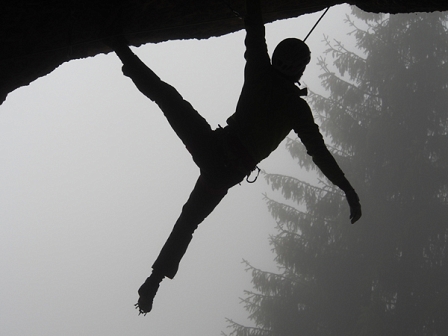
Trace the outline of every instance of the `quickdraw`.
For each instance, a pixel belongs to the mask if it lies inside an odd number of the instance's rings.
[[[246,176],[246,181],[249,183],[253,183],[257,181],[255,180],[257,180],[261,170],[257,165],[253,171]],[[257,170],[257,173],[254,179],[253,180],[249,180],[249,179],[252,174],[252,172],[255,170]]]

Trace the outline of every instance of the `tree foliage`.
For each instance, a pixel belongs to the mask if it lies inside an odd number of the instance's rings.
[[[399,15],[367,14],[354,8],[345,21],[352,29],[350,36],[356,43],[355,49],[346,48],[342,42],[325,37],[330,65],[325,57],[319,59],[322,84],[327,94],[312,93],[309,99],[323,131],[330,140],[331,150],[360,196],[364,214],[359,223],[351,226],[348,220],[348,207],[342,194],[323,178],[317,186],[306,183],[297,178],[275,174],[265,174],[266,179],[274,190],[279,190],[284,198],[283,202],[266,197],[267,206],[277,223],[278,233],[270,239],[280,273],[274,274],[259,270],[247,263],[247,268],[252,274],[253,290],[247,291],[243,302],[255,326],[251,328],[229,321],[233,336],[348,335],[361,336],[376,335],[444,335],[448,329],[448,140],[448,64],[447,13],[434,13]],[[287,148],[294,159],[305,169],[315,169],[298,140],[288,139]]]

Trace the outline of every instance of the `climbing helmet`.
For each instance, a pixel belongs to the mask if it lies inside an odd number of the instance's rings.
[[[310,51],[307,45],[302,40],[295,38],[287,38],[279,43],[275,49],[272,58],[272,63],[273,67],[281,73],[289,77],[294,77],[302,73],[305,67],[310,61]]]

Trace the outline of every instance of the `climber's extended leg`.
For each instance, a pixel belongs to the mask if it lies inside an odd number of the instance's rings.
[[[183,207],[181,214],[174,227],[169,237],[152,267],[153,269],[163,273],[167,277],[172,279],[177,272],[179,265],[181,259],[185,253],[194,233],[198,226],[216,207],[227,193],[227,189],[216,190],[211,188],[200,176],[188,200]]]
[[[160,283],[165,276],[172,279],[176,274],[178,270],[180,262],[186,251],[198,226],[215,208],[227,193],[228,189],[242,181],[246,175],[244,172],[239,171],[228,168],[221,163],[222,159],[217,152],[214,159],[201,169],[201,174],[189,198],[183,207],[181,214],[176,223],[170,235],[153,265],[153,273],[142,286],[139,290],[140,298],[137,305],[142,313],[146,313],[150,311],[152,307],[152,303]]]
[[[166,117],[171,126],[190,152],[197,163],[204,160],[200,158],[204,151],[209,151],[212,145],[212,135],[213,131],[207,121],[186,101],[183,98],[175,88],[164,82],[133,53],[127,45],[117,40],[110,43],[123,63],[123,72],[126,76],[130,77],[139,90],[158,105]]]
[[[141,313],[145,314],[151,311],[154,297],[158,289],[160,283],[165,276],[172,279],[177,272],[180,261],[185,253],[192,238],[194,232],[198,226],[214,209],[226,194],[228,189],[222,189],[218,190],[211,188],[200,176],[188,200],[183,207],[181,214],[153,266],[153,273],[139,289],[139,299],[137,305]]]

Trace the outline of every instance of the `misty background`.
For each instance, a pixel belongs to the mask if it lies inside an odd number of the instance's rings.
[[[169,234],[198,176],[198,169],[156,105],[143,96],[121,72],[121,64],[114,53],[63,64],[50,74],[10,94],[0,108],[0,268],[0,335],[218,335],[227,328],[226,316],[244,324],[248,314],[239,302],[245,288],[250,289],[251,277],[241,262],[244,257],[258,268],[277,270],[267,237],[274,232],[275,223],[267,209],[262,193],[272,193],[263,178],[251,185],[244,183],[231,189],[228,195],[197,231],[175,279],[164,281],[155,300],[153,311],[144,318],[132,307],[138,300],[137,290],[150,273],[152,264]],[[162,79],[172,85],[215,127],[224,122],[234,111],[243,82],[245,32],[240,32],[206,40],[172,41],[133,49]],[[321,38],[324,33],[343,40],[347,29],[343,24],[344,15],[350,11],[347,5],[332,8],[307,41],[312,51],[312,59],[302,80],[315,90],[320,84],[316,59],[325,48]],[[286,37],[304,38],[321,14],[317,13],[266,25],[268,47],[271,53],[276,44]],[[300,173],[281,144],[278,150],[258,166],[263,169],[291,175]]]

